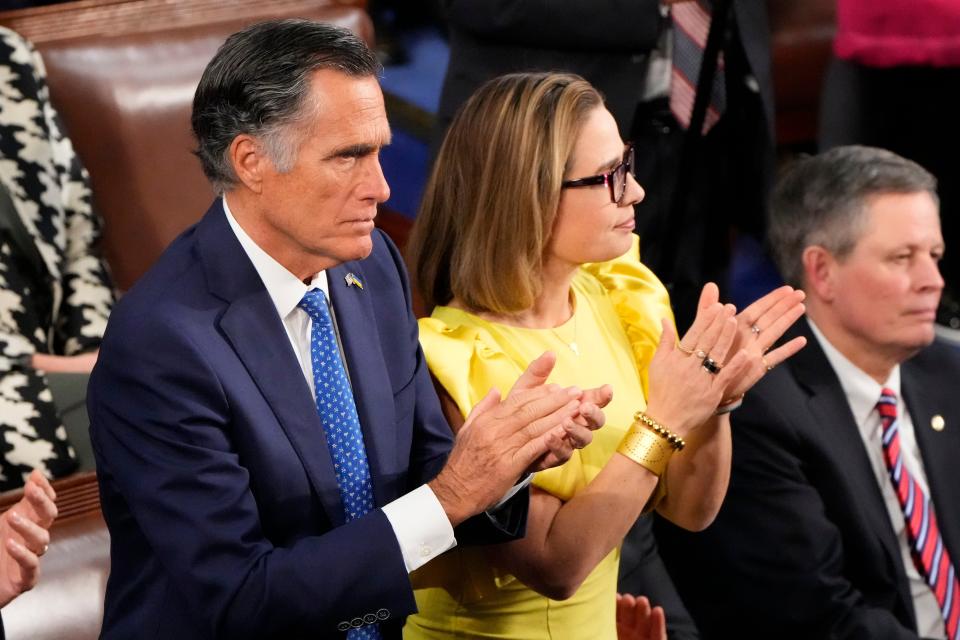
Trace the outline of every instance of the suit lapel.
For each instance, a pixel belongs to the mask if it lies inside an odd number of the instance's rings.
[[[958,453],[960,449],[960,400],[953,389],[956,379],[945,384],[943,379],[944,371],[922,364],[922,355],[901,365],[902,390],[913,421],[915,434],[921,453],[926,477],[942,537],[956,565],[960,557],[960,484],[957,480]],[[939,432],[930,427],[935,414],[941,416],[945,422],[945,428]],[[952,348],[936,344],[933,348]]]
[[[385,498],[382,482],[389,477],[388,457],[394,454],[395,434],[393,427],[395,420],[392,386],[385,367],[372,300],[376,290],[376,283],[367,281],[360,262],[349,262],[327,271],[331,300],[335,313],[364,439],[373,485],[375,504],[382,505]],[[358,279],[364,287],[346,284],[348,273]]]
[[[310,390],[276,309],[256,271],[230,228],[218,199],[198,226],[198,242],[210,290],[229,304],[219,321],[220,328],[270,407],[297,454],[332,523],[336,526],[344,522],[343,509],[332,461],[324,434]]]
[[[900,555],[899,545],[893,530],[885,503],[848,401],[835,372],[805,320],[800,320],[798,334],[807,337],[807,346],[788,361],[796,379],[808,392],[808,407],[812,417],[811,430],[819,433],[819,440],[829,443],[827,448],[836,456],[836,465],[858,497],[859,505],[850,505],[865,515],[869,522],[868,527],[875,534],[886,554],[888,563],[897,576],[897,587],[906,610],[913,613],[912,599]]]

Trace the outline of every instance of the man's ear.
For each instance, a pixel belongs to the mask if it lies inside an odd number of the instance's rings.
[[[258,140],[247,134],[240,134],[233,139],[228,150],[228,158],[239,181],[248,189],[256,193],[261,193],[263,179],[267,170],[272,169],[273,165],[271,160],[267,155],[262,145]]]
[[[817,245],[813,245],[805,248],[802,254],[802,263],[804,271],[805,290],[809,293],[814,293],[817,297],[826,302],[831,302],[834,297],[836,269],[837,262],[835,257],[824,247]]]

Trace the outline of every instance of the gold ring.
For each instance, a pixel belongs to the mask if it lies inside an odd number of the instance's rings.
[[[750,328],[751,332],[756,336],[758,336],[761,332],[761,331],[760,327],[756,324],[752,324]]]
[[[761,356],[761,361],[763,365],[768,372],[773,370],[775,365],[771,365],[766,361],[765,357]]]
[[[42,549],[37,555],[38,555],[38,557],[45,555],[48,550],[49,546],[49,544],[45,544]]]
[[[687,355],[692,355],[694,354],[694,350],[690,349],[686,349],[683,345],[678,343],[677,345],[677,349],[681,351],[683,353]]]

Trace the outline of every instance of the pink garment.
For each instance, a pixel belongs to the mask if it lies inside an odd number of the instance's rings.
[[[834,44],[836,57],[873,67],[883,67],[915,65],[942,67],[960,66],[960,0],[837,0],[837,32]]]

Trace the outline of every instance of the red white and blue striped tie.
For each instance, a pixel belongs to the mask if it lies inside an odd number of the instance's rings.
[[[670,100],[670,108],[678,123],[685,129],[689,128],[695,99],[700,70],[711,22],[711,6],[709,0],[688,1],[671,4],[671,14],[674,35]],[[718,56],[717,65],[702,131],[704,136],[719,119],[726,107],[726,98],[724,64],[722,51]]]
[[[919,485],[903,465],[897,416],[897,398],[892,390],[884,388],[877,406],[881,421],[884,458],[896,493],[904,514],[912,557],[919,572],[923,575],[934,594],[944,617],[947,639],[960,640],[960,583],[950,556],[942,541],[932,504]]]

